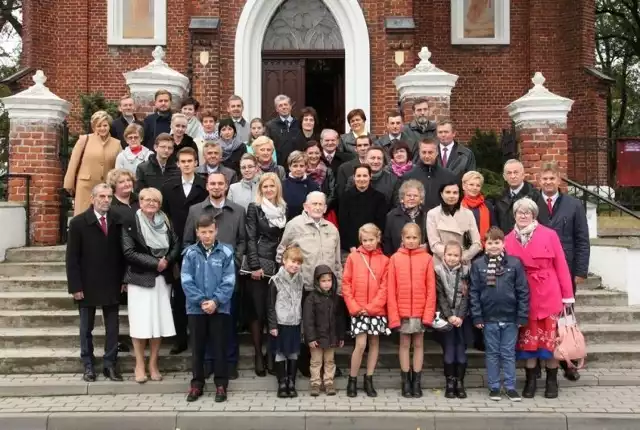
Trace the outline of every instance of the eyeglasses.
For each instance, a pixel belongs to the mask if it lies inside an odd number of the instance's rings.
[[[125,138],[128,140],[139,140],[142,138],[138,135],[137,135],[131,134],[133,135],[129,135]]]
[[[148,203],[160,204],[160,201],[157,199],[150,198],[146,198],[141,200],[144,201]]]

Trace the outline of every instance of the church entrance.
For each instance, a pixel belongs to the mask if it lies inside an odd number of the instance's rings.
[[[345,129],[345,67],[343,38],[334,17],[322,0],[287,0],[279,6],[269,23],[264,36],[262,48],[262,118],[267,120],[275,116],[274,99],[278,94],[285,94],[291,98],[293,106],[293,116],[298,117],[302,108],[306,106],[314,107],[318,114],[318,122],[315,127],[318,132],[325,128],[332,128],[340,131]]]

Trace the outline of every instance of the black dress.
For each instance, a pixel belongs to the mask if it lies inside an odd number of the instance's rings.
[[[373,223],[382,231],[384,231],[388,207],[386,199],[384,195],[370,186],[367,190],[361,192],[355,188],[349,188],[342,194],[338,208],[338,221],[341,245],[342,249],[347,251],[352,247],[359,247],[359,228],[366,223]]]

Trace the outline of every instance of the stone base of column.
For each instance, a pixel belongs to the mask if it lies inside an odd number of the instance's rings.
[[[561,177],[565,178],[567,174],[568,154],[567,156],[568,144],[568,138],[566,132],[566,128],[550,125],[549,127],[535,128],[527,127],[518,130],[518,136],[520,157],[525,169],[526,180],[536,184],[538,183],[539,176],[541,169],[543,163],[552,161],[557,163]]]

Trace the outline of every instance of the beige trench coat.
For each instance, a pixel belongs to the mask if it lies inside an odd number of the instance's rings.
[[[89,134],[87,139],[83,134],[74,146],[64,180],[64,188],[74,192],[74,216],[86,211],[91,205],[90,199],[92,190],[95,185],[106,181],[108,172],[114,168],[117,155],[123,150],[119,140],[111,137],[104,143],[100,137],[94,134]]]
[[[456,241],[463,247],[463,235],[467,230],[471,239],[471,246],[467,249],[463,251],[462,260],[469,262],[482,250],[480,236],[473,213],[469,209],[462,207],[452,216],[444,214],[440,205],[427,212],[426,226],[429,245],[434,257],[434,265],[440,265],[443,263],[444,251],[446,243],[450,241]]]

